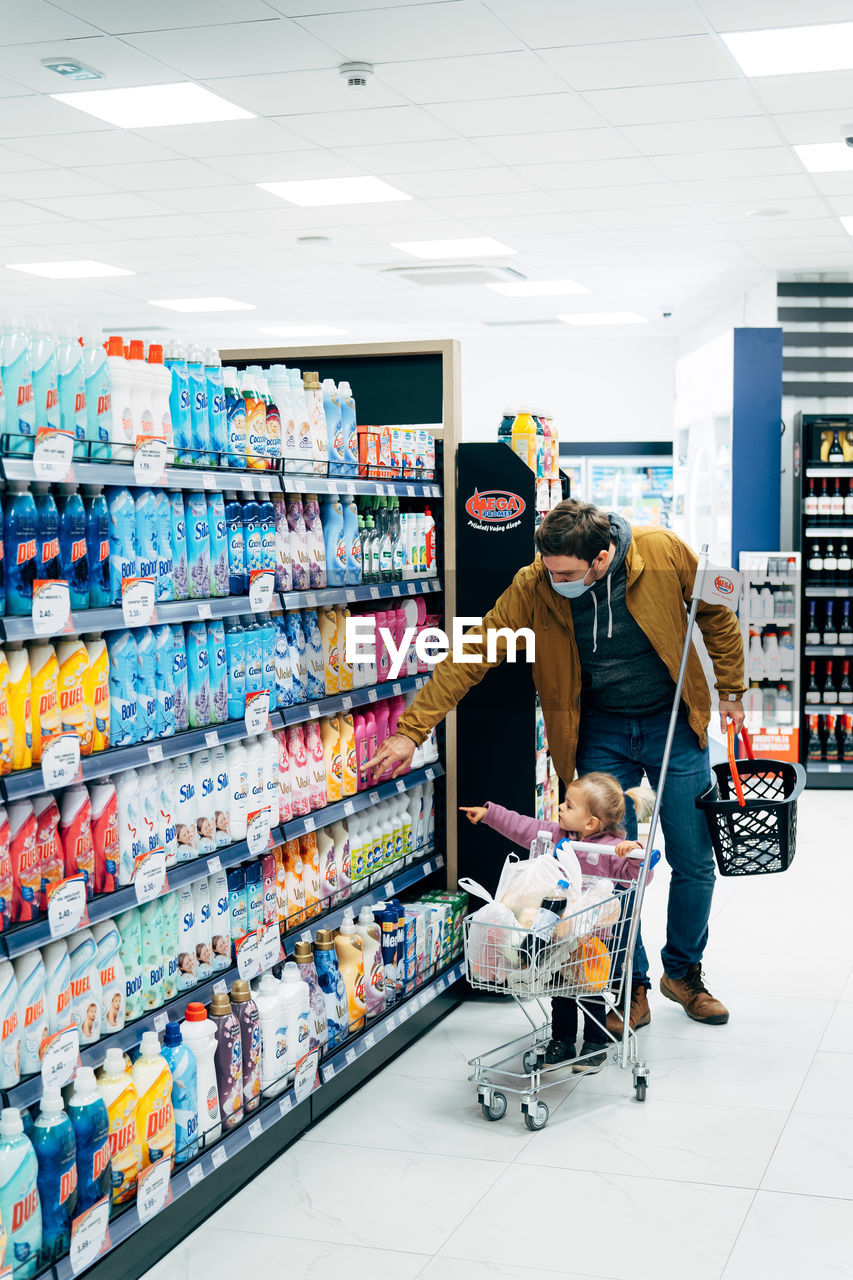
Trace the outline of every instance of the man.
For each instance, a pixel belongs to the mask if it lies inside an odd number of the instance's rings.
[[[625,788],[638,785],[645,771],[654,787],[658,782],[698,556],[671,531],[652,527],[632,528],[622,517],[570,499],[551,510],[535,534],[537,559],[520,571],[483,620],[483,629],[532,627],[536,642],[533,676],[541,700],[552,758],[563,783],[591,771],[611,772]],[[714,860],[706,822],[693,801],[711,783],[706,735],[711,713],[710,694],[698,654],[691,648],[661,809],[666,856],[672,870],[660,991],[699,1023],[725,1024],[729,1010],[706,989],[701,968],[714,885]],[[482,664],[461,665],[446,657],[369,764],[376,774],[408,764],[416,746],[486,672],[485,636],[466,642],[466,652],[483,654]],[[714,667],[722,730],[743,725],[744,660],[738,620],[728,609],[699,602],[697,620]],[[631,994],[630,1026],[639,1028],[650,1022],[648,960],[638,938]],[[610,1030],[621,1034],[621,1017],[613,1010],[607,1019]],[[627,837],[636,838],[636,817],[626,813]],[[505,657],[506,643],[498,639],[497,662]]]

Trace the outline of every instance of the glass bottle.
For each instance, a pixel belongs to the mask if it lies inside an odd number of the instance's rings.
[[[830,647],[836,645],[838,641],[838,637],[834,619],[834,601],[828,600],[826,604],[824,627],[822,638],[822,643],[826,646]]]
[[[853,704],[853,687],[850,680],[850,664],[849,660],[845,659],[842,664],[842,676],[838,691],[838,700],[841,705],[849,705]]]
[[[833,430],[833,436],[828,455],[828,461],[833,464],[844,463],[844,454],[840,443],[838,430]]]
[[[809,663],[809,676],[805,696],[805,703],[814,705],[819,704],[821,700],[821,693],[816,678],[816,662],[813,658]]]
[[[823,746],[820,733],[820,721],[818,715],[808,715],[808,722],[807,761],[821,761],[823,757]]]
[[[825,705],[833,705],[838,702],[838,691],[835,682],[833,671],[833,662],[831,659],[826,662],[824,685],[822,695],[822,700]]]

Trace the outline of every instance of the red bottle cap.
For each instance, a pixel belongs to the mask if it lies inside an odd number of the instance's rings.
[[[205,1006],[200,1002],[191,1002],[187,1007],[185,1015],[185,1021],[192,1022],[205,1020],[207,1016]]]
[[[142,340],[137,339],[130,342],[128,352],[128,358],[132,360],[144,360],[144,344]]]
[[[148,364],[163,364],[163,348],[161,344],[150,344],[148,351]]]
[[[113,335],[109,337],[106,347],[108,356],[124,356],[124,347],[122,337]]]

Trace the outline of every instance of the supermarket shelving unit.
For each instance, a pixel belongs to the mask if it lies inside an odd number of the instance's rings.
[[[443,498],[454,493],[455,446],[460,412],[459,344],[446,342],[222,352],[223,363],[239,364],[281,362],[351,380],[361,423],[428,425],[436,438],[436,480],[309,476],[238,471],[167,468],[164,487],[190,490],[289,493],[393,494],[432,502],[437,536],[438,572],[425,581],[333,588],[274,596],[271,608],[293,609],[427,594],[447,619],[455,613],[455,508]],[[191,1162],[173,1170],[170,1203],[144,1224],[134,1204],[109,1221],[109,1245],[96,1260],[77,1272],[102,1280],[137,1278],[228,1199],[310,1125],[458,1003],[462,968],[456,960],[321,1063],[314,1091],[297,1101],[293,1088],[262,1103],[261,1108]],[[357,882],[349,900],[308,921],[310,928],[337,926],[345,907],[381,902],[413,888],[428,889],[456,883],[456,786],[456,723],[453,715],[445,723],[440,761],[289,822],[271,833],[275,844],[334,822],[427,780],[436,782],[435,844],[415,852],[407,866]],[[240,720],[93,755],[80,762],[84,782],[190,751],[249,736]],[[169,1017],[181,1017],[190,999],[208,1000],[214,988],[238,975],[235,966],[81,1051],[82,1062],[97,1067],[112,1043],[126,1050],[139,1043],[143,1030],[162,1029]],[[416,675],[270,713],[273,730],[364,705],[420,687],[428,677]],[[250,612],[247,596],[204,601],[159,602],[158,621],[193,621]],[[243,841],[169,870],[169,890],[253,858]],[[74,462],[76,483],[136,485],[133,466],[120,462]],[[47,920],[38,920],[0,934],[0,956],[16,957],[50,940]],[[40,767],[2,778],[3,797],[10,801],[47,790]],[[71,631],[101,631],[125,625],[120,607],[72,614]],[[90,922],[111,917],[136,903],[134,888],[123,888],[89,902]],[[3,1105],[31,1107],[41,1095],[41,1076],[30,1076],[3,1094]],[[34,481],[32,461],[19,455],[0,458],[3,480]],[[3,618],[4,639],[25,641],[34,635],[30,618]],[[38,1273],[60,1280],[75,1275],[69,1255]],[[282,929],[282,943],[288,956],[307,925],[303,921],[296,929]]]

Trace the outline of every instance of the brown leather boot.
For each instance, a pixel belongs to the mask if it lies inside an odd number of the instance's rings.
[[[729,1018],[729,1012],[723,1004],[709,993],[704,983],[701,965],[697,963],[689,968],[682,979],[672,979],[664,973],[661,979],[660,990],[664,996],[682,1006],[690,1018],[698,1022],[713,1025],[726,1024]]]
[[[649,1024],[651,1016],[647,996],[648,988],[642,984],[632,988],[630,1005],[629,1024],[632,1031]],[[613,1035],[621,1037],[623,1033],[623,1020],[621,1011],[613,1009],[608,1012],[606,1019],[607,1030]]]

